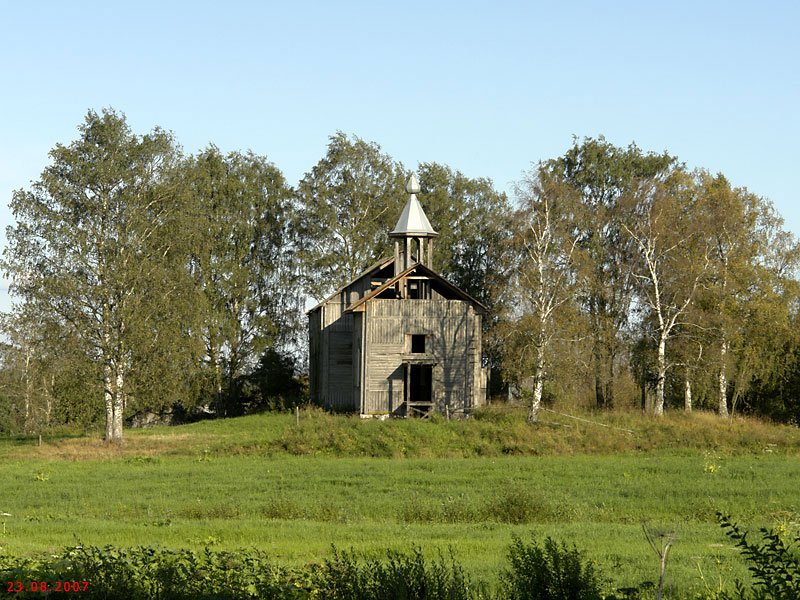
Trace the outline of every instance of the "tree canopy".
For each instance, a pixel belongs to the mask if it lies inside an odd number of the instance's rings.
[[[338,132],[331,137],[325,154],[293,188],[266,157],[243,151],[223,152],[212,144],[194,155],[184,155],[173,136],[158,127],[143,135],[132,132],[123,113],[110,109],[88,112],[73,142],[55,145],[41,177],[11,197],[14,219],[0,265],[10,277],[16,307],[0,319],[0,431],[37,431],[52,425],[105,423],[106,441],[122,443],[124,420],[147,411],[209,412],[220,416],[289,405],[304,400],[302,311],[307,295],[319,300],[392,250],[388,237],[407,199],[403,184],[411,171],[372,142]],[[421,202],[436,231],[433,268],[487,306],[483,363],[527,400],[531,422],[545,402],[560,402],[605,408],[639,403],[658,416],[671,407],[712,409],[724,416],[741,409],[790,421],[800,419],[800,247],[768,200],[730,184],[723,175],[687,169],[669,154],[645,152],[633,144],[620,148],[601,138],[576,139],[564,155],[536,163],[517,183],[511,199],[484,177],[472,178],[447,165],[430,161],[417,165]]]

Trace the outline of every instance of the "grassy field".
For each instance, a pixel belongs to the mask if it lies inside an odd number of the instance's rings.
[[[129,431],[124,448],[107,448],[95,436],[46,438],[40,448],[34,439],[0,439],[0,512],[12,515],[0,518],[0,553],[23,555],[50,552],[75,543],[228,549],[253,546],[270,552],[278,562],[296,565],[318,560],[330,552],[331,544],[375,555],[388,548],[451,552],[479,579],[494,581],[512,537],[549,536],[577,544],[618,587],[657,578],[657,560],[642,534],[641,521],[678,533],[667,571],[678,597],[747,575],[743,563],[716,523],[715,512],[721,509],[746,526],[776,526],[796,532],[800,501],[800,430],[752,421],[721,422],[711,415],[673,416],[658,421],[634,414],[584,415],[602,426],[548,413],[548,423],[529,428],[520,413],[496,410],[468,422],[368,421],[305,410],[298,426],[292,415],[264,415],[169,428]]]

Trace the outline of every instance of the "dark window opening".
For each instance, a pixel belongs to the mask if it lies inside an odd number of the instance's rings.
[[[411,353],[426,353],[426,336],[423,334],[411,334]]]
[[[422,299],[422,286],[421,282],[417,282],[413,281],[408,283],[408,299]]]

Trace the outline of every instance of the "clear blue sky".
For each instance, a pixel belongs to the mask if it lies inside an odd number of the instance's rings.
[[[423,161],[442,162],[471,176],[487,176],[506,192],[532,163],[564,153],[574,136],[602,136],[622,146],[634,141],[645,150],[668,151],[689,165],[724,173],[734,183],[772,200],[791,231],[800,236],[800,209],[796,201],[800,135],[800,3],[792,1],[743,1],[445,2],[181,2],[37,1],[0,0],[0,227],[13,221],[7,206],[12,190],[30,185],[48,162],[47,152],[57,143],[70,143],[89,108],[112,107],[125,113],[137,134],[158,125],[173,132],[188,153],[213,143],[225,150],[248,150],[266,154],[293,184],[325,154],[328,137],[339,129],[374,142],[410,168]]]

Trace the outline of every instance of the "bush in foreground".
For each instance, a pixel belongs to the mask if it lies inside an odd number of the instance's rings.
[[[319,564],[293,569],[273,564],[263,552],[254,549],[231,552],[173,550],[156,547],[115,548],[75,546],[67,549],[59,556],[37,559],[0,556],[0,579],[9,598],[43,598],[61,591],[80,591],[81,599],[178,600],[252,600],[256,599],[295,600],[489,600],[635,600],[653,597],[648,581],[638,587],[604,592],[605,584],[593,565],[578,549],[548,538],[541,543],[514,538],[507,554],[508,565],[499,575],[500,584],[494,595],[483,582],[474,582],[453,557],[427,560],[419,548],[407,553],[390,551],[382,557],[364,557],[334,548],[330,557]],[[800,556],[797,551],[798,536],[789,545],[776,531],[761,529],[761,539],[755,542],[726,516],[718,515],[721,524],[747,561],[755,583],[752,591],[737,581],[735,596],[724,590],[706,593],[703,600],[797,600],[800,596]],[[71,588],[73,581],[82,585],[77,589]],[[69,582],[70,589],[64,589],[64,582]]]
[[[103,548],[76,546],[65,550],[62,555],[43,560],[17,559],[0,556],[0,577],[10,598],[41,598],[62,591],[66,582],[77,582],[81,599],[176,600],[248,600],[257,599],[382,600],[386,599],[421,600],[478,600],[486,596],[471,584],[462,567],[452,559],[426,560],[418,548],[409,553],[389,552],[385,559],[358,559],[355,554],[334,549],[331,557],[321,564],[295,570],[275,566],[259,550],[242,550],[235,552],[172,550],[156,547],[116,548],[109,546]]]
[[[361,563],[355,554],[334,549],[333,554],[315,573],[313,578],[316,597],[332,600],[383,600],[387,599],[430,600],[470,600],[484,597],[479,588],[475,588],[461,566],[451,557],[449,561],[441,557],[437,561],[427,562],[419,549],[406,553],[389,552],[386,560],[372,559]]]
[[[746,560],[754,581],[754,590],[746,590],[741,582],[736,582],[736,598],[758,600],[797,600],[800,596],[800,553],[797,545],[800,541],[800,536],[795,536],[788,544],[777,531],[764,528],[759,529],[761,539],[754,542],[748,539],[749,532],[742,531],[738,525],[732,522],[730,516],[718,513],[718,519],[727,536],[733,540]],[[733,598],[726,594],[722,594],[723,599]]]
[[[516,537],[511,545],[508,554],[509,567],[501,573],[501,597],[517,600],[601,600],[603,596],[600,590],[601,586],[594,568],[590,561],[585,561],[576,547],[568,548],[564,543],[560,544],[548,537],[541,545],[535,541],[528,545]]]

